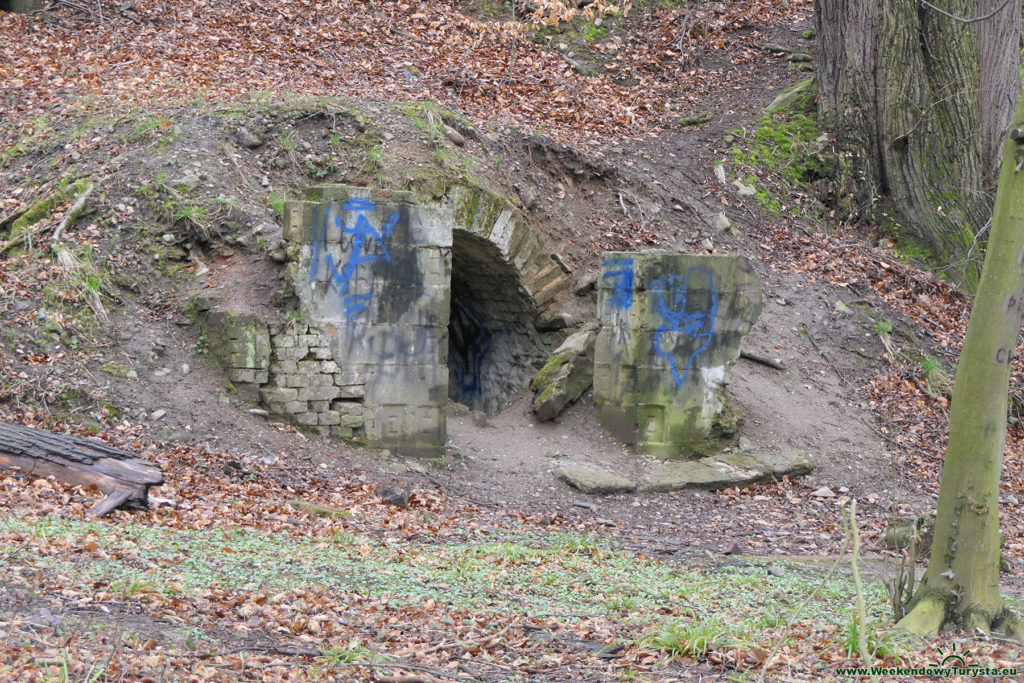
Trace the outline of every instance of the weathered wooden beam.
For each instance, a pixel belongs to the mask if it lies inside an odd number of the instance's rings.
[[[90,510],[91,515],[103,516],[122,506],[146,509],[148,505],[148,488],[164,483],[163,473],[160,466],[142,459],[130,452],[114,448],[96,440],[38,430],[0,421],[0,468],[18,468],[30,474],[43,477],[52,476],[60,481],[74,485],[95,485],[107,496]]]

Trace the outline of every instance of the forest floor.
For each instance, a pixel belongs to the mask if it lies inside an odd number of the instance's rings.
[[[492,1],[364,4],[345,0],[136,2],[59,3],[32,15],[0,15],[0,420],[99,438],[161,464],[167,476],[148,511],[119,511],[99,522],[86,514],[99,493],[14,471],[0,477],[0,647],[2,680],[756,680],[842,680],[836,670],[859,663],[855,634],[866,627],[877,662],[921,667],[955,653],[971,664],[1006,668],[1023,662],[1018,644],[953,634],[920,643],[895,633],[883,583],[897,573],[901,557],[881,544],[889,518],[922,516],[933,510],[946,435],[949,390],[971,299],[914,262],[915,250],[868,226],[845,224],[834,212],[827,178],[828,144],[799,105],[767,118],[763,110],[786,87],[804,79],[814,45],[811,1],[595,3],[585,13],[553,3],[532,20]],[[289,305],[272,252],[280,235],[281,202],[313,183],[335,182],[398,189],[454,174],[513,196],[581,283],[596,272],[602,250],[656,248],[747,255],[762,279],[766,306],[743,349],[784,363],[785,371],[740,359],[731,392],[745,417],[740,434],[766,452],[800,450],[817,465],[808,477],[739,489],[589,497],[554,479],[552,470],[568,458],[633,476],[647,463],[596,425],[589,393],[553,423],[537,423],[524,396],[485,421],[455,414],[449,419],[450,457],[431,463],[408,462],[269,422],[230,395],[184,310],[193,293],[280,317]],[[1024,603],[1023,427],[1013,409],[1000,499],[1007,565],[1002,586],[1012,606]],[[868,624],[859,622],[844,516],[856,498]],[[95,186],[85,210],[56,243],[52,234],[74,200],[75,181]],[[411,486],[409,505],[398,509],[376,495],[380,486]],[[568,294],[564,307],[581,320],[593,316],[593,296]],[[315,516],[289,505],[295,499],[335,508],[335,516]],[[40,206],[45,217],[15,235],[15,218]],[[239,126],[262,138],[253,150],[237,143]],[[1010,388],[1021,397],[1020,361]]]

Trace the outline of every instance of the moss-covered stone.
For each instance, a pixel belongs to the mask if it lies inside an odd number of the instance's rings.
[[[531,388],[536,394],[533,404],[533,410],[541,421],[549,421],[555,418],[570,404],[578,399],[581,394],[589,388],[593,381],[593,355],[596,326],[589,325],[569,337],[552,355],[531,383]]]

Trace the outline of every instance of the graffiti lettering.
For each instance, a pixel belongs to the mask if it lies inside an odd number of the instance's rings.
[[[628,309],[632,306],[634,285],[633,258],[615,258],[605,260],[601,267],[606,269],[615,268],[604,273],[601,279],[613,281],[613,290],[607,302],[614,308]]]
[[[366,214],[377,209],[373,200],[356,198],[343,202],[340,212],[332,211],[333,203],[329,204],[323,213],[322,221],[313,220],[312,255],[310,266],[310,285],[314,288],[323,250],[326,242],[328,226],[332,216],[334,224],[345,234],[352,235],[351,249],[343,267],[339,270],[332,254],[328,253],[323,258],[329,278],[342,298],[347,318],[351,317],[366,308],[371,298],[369,293],[348,294],[357,269],[361,264],[378,260],[391,261],[391,256],[385,243],[400,219],[397,210],[391,213],[379,231],[372,226]],[[346,224],[341,217],[343,212],[355,212],[355,222],[351,225]]]
[[[713,277],[710,271],[699,267],[691,267],[682,281],[677,274],[660,278],[651,283],[650,290],[656,298],[655,309],[663,319],[654,334],[654,345],[658,354],[668,360],[677,388],[682,386],[687,378],[694,359],[709,346],[713,335],[717,308]],[[699,290],[689,282],[696,273],[706,279],[706,284]],[[680,373],[678,353],[687,358]],[[704,295],[704,300],[693,301],[697,291]]]

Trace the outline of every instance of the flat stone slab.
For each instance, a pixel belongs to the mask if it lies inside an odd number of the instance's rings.
[[[568,465],[555,471],[555,477],[582,492],[592,494],[613,494],[634,492],[637,488],[637,484],[626,478],[611,472],[587,465]]]
[[[640,486],[641,490],[652,492],[663,492],[694,488],[700,488],[714,490],[737,487],[741,488],[752,484],[768,482],[786,475],[792,477],[805,475],[813,471],[813,465],[806,455],[795,451],[774,454],[740,453],[721,454],[691,461],[677,461],[661,463],[650,470]]]

